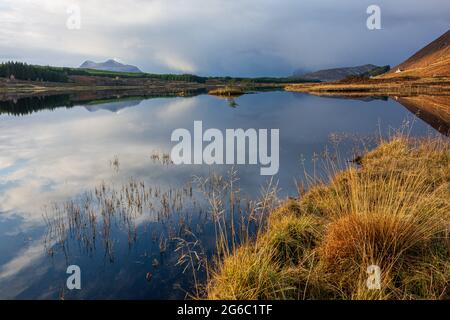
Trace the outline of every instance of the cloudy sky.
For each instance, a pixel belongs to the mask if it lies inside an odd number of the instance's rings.
[[[348,0],[344,1],[328,0],[125,0],[118,1],[98,0],[0,0],[0,61],[15,60],[38,64],[47,64],[61,66],[79,66],[84,60],[103,61],[110,58],[135,65],[147,72],[186,72],[204,75],[259,76],[265,75],[276,76],[290,75],[295,69],[310,70],[339,66],[349,66],[368,63],[395,65],[449,29],[450,23],[450,0]],[[366,10],[372,3],[381,7],[381,30],[368,30],[366,26],[367,15]],[[66,24],[71,15],[68,11],[74,4],[80,8],[81,28],[69,29]]]

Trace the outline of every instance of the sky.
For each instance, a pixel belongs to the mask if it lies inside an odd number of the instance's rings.
[[[259,76],[289,76],[296,70],[311,71],[327,68],[359,65],[369,63],[394,66],[448,30],[450,25],[450,0],[345,0],[139,0],[0,0],[0,61],[16,60],[34,64],[77,67],[85,60],[102,61],[112,58],[124,63],[136,65],[145,72],[160,73],[194,73],[200,75]],[[381,30],[369,30],[366,25],[368,5],[378,5],[381,10]],[[79,21],[74,29],[68,22]]]

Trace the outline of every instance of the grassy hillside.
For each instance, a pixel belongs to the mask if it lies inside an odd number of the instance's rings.
[[[350,166],[347,170],[335,173],[330,183],[317,183],[299,199],[287,201],[270,215],[266,229],[258,234],[256,240],[248,242],[224,257],[214,269],[206,289],[208,299],[450,299],[450,243],[449,239],[450,215],[450,147],[448,140],[434,139],[413,140],[403,137],[396,137],[389,141],[381,143],[378,148],[364,156],[359,167]],[[371,264],[381,267],[381,290],[369,290],[366,285],[368,276],[367,269]]]
[[[388,74],[381,76],[384,77],[409,76],[424,77],[429,77],[450,76],[450,29],[446,33],[423,48],[401,64],[395,67]],[[399,69],[402,72],[398,72]]]

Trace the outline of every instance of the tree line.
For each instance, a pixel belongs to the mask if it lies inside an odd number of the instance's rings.
[[[305,80],[288,77],[275,78],[271,77],[248,78],[242,77],[204,77],[191,74],[163,74],[137,73],[117,72],[102,70],[61,67],[30,65],[25,63],[9,61],[0,64],[0,77],[9,78],[20,80],[58,82],[69,82],[69,76],[91,76],[115,78],[139,78],[156,79],[168,81],[178,81],[204,83],[208,80],[222,81],[227,83],[232,82],[265,83],[286,83],[309,82]],[[378,72],[384,72],[383,66]]]
[[[20,80],[41,81],[60,82],[69,82],[69,76],[77,75],[82,76],[117,77],[124,78],[151,78],[170,81],[198,82],[202,83],[206,81],[207,78],[189,74],[160,74],[138,73],[127,73],[88,69],[83,69],[63,67],[57,67],[30,65],[25,63],[9,61],[0,64],[0,77],[17,79]]]
[[[20,80],[40,81],[61,82],[67,82],[68,78],[67,73],[48,66],[43,66],[29,65],[25,63],[19,62],[13,62],[8,62],[0,64],[0,77],[12,78]]]

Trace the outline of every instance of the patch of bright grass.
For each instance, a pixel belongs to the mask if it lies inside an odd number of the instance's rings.
[[[253,241],[249,241],[224,256],[211,273],[206,291],[208,299],[450,299],[450,239],[450,146],[447,138],[429,138],[417,140],[404,137],[395,137],[383,143],[363,157],[360,166],[351,165],[346,170],[334,173],[330,182],[313,185],[300,199],[288,200],[279,208],[270,214],[266,228],[259,233]],[[381,290],[367,289],[368,265],[378,265],[381,269]]]
[[[208,94],[212,95],[221,96],[234,97],[239,96],[245,94],[245,90],[243,88],[235,86],[224,86],[226,87],[222,87],[214,89],[209,91]]]

